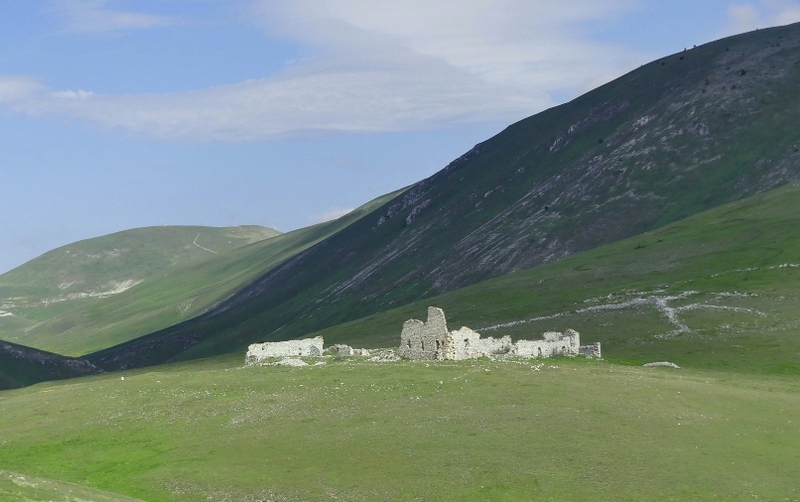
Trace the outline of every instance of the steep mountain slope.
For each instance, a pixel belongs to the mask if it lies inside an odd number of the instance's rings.
[[[800,131],[795,124],[800,112],[800,24],[732,37],[655,61],[573,101],[523,120],[487,141],[369,215],[277,267],[215,309],[198,318],[93,356],[96,361],[111,367],[147,364],[237,350],[255,340],[290,338],[490,278],[560,259],[569,255],[646,231],[701,211],[766,190],[800,178]]]
[[[786,186],[739,201],[720,206],[650,232],[537,267],[493,279],[314,333],[324,336],[327,344],[345,343],[357,346],[397,346],[402,323],[409,318],[424,318],[428,304],[444,308],[452,328],[466,325],[490,337],[537,338],[546,330],[578,329],[582,342],[603,342],[603,357],[610,361],[638,364],[665,359],[687,367],[753,373],[800,375],[800,181]]]
[[[45,381],[72,378],[100,373],[99,369],[87,361],[63,356],[7,342],[0,341],[0,390],[21,387]]]
[[[32,260],[21,266],[0,276],[0,338],[52,350],[60,350],[59,342],[52,338],[74,327],[82,329],[83,310],[115,297],[148,280],[161,275],[167,270],[181,265],[199,262],[245,245],[280,235],[280,231],[258,226],[249,226],[222,228],[187,226],[166,226],[134,229],[74,243],[58,248]]]

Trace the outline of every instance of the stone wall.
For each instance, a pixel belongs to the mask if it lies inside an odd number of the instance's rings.
[[[564,333],[556,332],[545,332],[541,340],[521,340],[517,341],[514,348],[513,355],[529,358],[564,356],[578,355],[580,352],[580,341],[578,332],[568,328]]]
[[[600,342],[596,342],[592,344],[579,347],[579,353],[587,357],[601,358],[601,346]]]
[[[354,348],[348,345],[342,344],[335,344],[327,349],[336,351],[339,357],[364,356],[369,356],[370,354],[369,350],[364,348]]]
[[[256,364],[264,360],[269,358],[313,356],[321,356],[323,352],[323,337],[319,336],[314,338],[273,342],[256,343],[249,346],[246,358],[246,364]]]

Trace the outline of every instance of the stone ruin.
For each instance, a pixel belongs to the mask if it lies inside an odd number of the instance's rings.
[[[256,364],[266,359],[272,358],[291,357],[321,356],[323,353],[323,337],[318,336],[314,338],[252,344],[248,347],[248,351],[246,357],[246,364]]]
[[[248,347],[245,363],[249,365],[258,364],[268,359],[275,358],[280,358],[315,357],[322,356],[324,351],[324,339],[320,335],[314,338],[293,340],[274,342],[267,342],[252,344]],[[336,351],[339,357],[360,356],[370,356],[369,349],[358,349],[342,344],[336,344],[326,349]]]
[[[545,332],[541,340],[519,340],[514,343],[509,335],[498,339],[492,337],[482,338],[480,334],[467,327],[449,331],[443,309],[429,306],[427,323],[411,318],[403,324],[400,344],[395,356],[415,360],[460,360],[501,355],[529,358],[542,358],[583,355],[589,357],[601,357],[600,342],[581,347],[579,333],[571,329],[562,332]],[[258,364],[270,359],[282,358],[319,357],[327,350],[336,352],[339,357],[371,356],[369,349],[356,349],[347,345],[337,344],[324,349],[324,337],[318,336],[314,338],[252,344],[248,348],[245,362],[249,365]]]
[[[443,310],[436,307],[429,307],[427,323],[412,318],[404,323],[398,353],[400,357],[415,360],[459,360],[500,355],[504,355],[528,358],[545,358],[557,356],[574,356],[580,354],[593,357],[601,357],[600,342],[581,347],[579,332],[568,328],[564,333],[556,332],[545,332],[541,340],[520,340],[513,343],[509,335],[498,339],[492,337],[482,338],[480,334],[467,327],[449,332]]]

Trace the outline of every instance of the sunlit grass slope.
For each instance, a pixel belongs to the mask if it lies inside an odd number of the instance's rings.
[[[137,499],[118,495],[89,488],[82,487],[78,485],[34,477],[0,470],[0,500],[4,502],[143,502]]]
[[[435,364],[330,360],[326,365],[301,368],[243,367],[243,354],[213,359],[48,384],[0,393],[0,422],[3,426],[0,462],[4,469],[114,492],[150,501],[265,500],[509,500],[629,501],[698,500],[798,500],[797,470],[800,460],[800,382],[796,377],[745,375],[722,372],[636,368],[580,359],[512,362],[466,361]]]
[[[424,318],[427,304],[444,308],[454,328],[467,324],[485,335],[536,338],[545,330],[578,329],[584,342],[601,341],[608,360],[638,364],[665,359],[687,366],[750,372],[800,374],[800,185],[795,184],[717,208],[660,229],[539,267],[495,279],[315,333],[323,335],[329,343],[345,342],[358,346],[396,346],[402,322],[410,317]]]
[[[284,260],[304,250],[357,219],[377,205],[381,204],[384,198],[379,198],[338,219],[304,228],[213,254],[206,252],[208,256],[185,264],[162,268],[137,285],[120,293],[102,298],[86,298],[73,301],[66,308],[59,305],[41,305],[22,314],[30,317],[39,316],[37,324],[31,325],[32,319],[22,320],[20,315],[0,318],[0,337],[32,346],[70,355],[81,355],[120,343],[197,316]],[[131,274],[138,270],[140,262],[126,264]],[[54,271],[36,269],[42,279]],[[194,240],[194,233],[186,235]]]
[[[274,229],[256,226],[227,227],[223,228],[192,226],[165,226],[139,228],[75,242],[48,252],[0,276],[0,339],[31,345],[47,350],[59,350],[63,341],[59,335],[73,327],[82,328],[82,313],[87,307],[101,303],[175,267],[204,260],[230,250],[281,234]]]

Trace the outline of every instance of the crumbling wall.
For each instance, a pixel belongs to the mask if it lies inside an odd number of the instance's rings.
[[[587,357],[601,358],[601,342],[596,342],[590,345],[580,346],[579,349],[579,353]]]
[[[397,352],[399,356],[410,359],[440,360],[445,359],[446,350],[445,345],[450,342],[444,312],[439,307],[429,307],[427,323],[414,319],[410,319],[405,322],[401,334],[401,342]]]
[[[498,339],[492,337],[480,338],[480,354],[478,357],[507,354],[512,353],[514,345],[510,336],[507,335]]]
[[[481,357],[483,354],[483,349],[481,345],[481,341],[480,334],[467,327],[462,327],[461,329],[450,332],[448,342],[446,345],[448,349],[445,359],[461,360]]]
[[[322,356],[324,340],[320,335],[314,338],[283,341],[258,343],[250,345],[246,356],[246,364],[256,364],[265,359],[283,357]]]
[[[331,350],[336,350],[338,357],[364,356],[369,356],[370,354],[369,350],[364,348],[354,348],[348,345],[342,344],[336,344],[328,348]]]
[[[514,349],[512,353],[516,356],[530,358],[537,358],[541,357],[545,358],[559,356],[569,356],[579,354],[580,343],[579,334],[576,330],[568,329],[564,333],[556,332],[544,332],[542,340],[520,340],[516,342]]]

